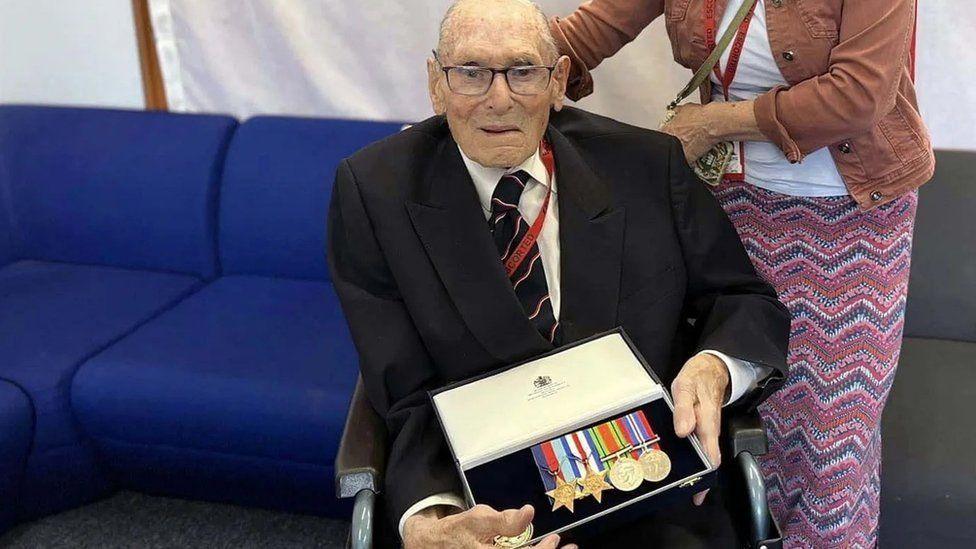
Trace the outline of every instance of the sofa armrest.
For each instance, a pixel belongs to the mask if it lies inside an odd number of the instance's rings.
[[[385,467],[386,441],[386,429],[382,420],[372,407],[367,398],[360,379],[357,383],[350,406],[335,462],[335,473],[336,493],[338,498],[353,498],[363,489],[376,493],[380,492]]]

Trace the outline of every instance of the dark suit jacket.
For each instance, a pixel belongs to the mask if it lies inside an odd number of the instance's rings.
[[[444,117],[434,117],[362,150],[342,162],[337,172],[329,219],[329,255],[332,277],[358,350],[367,393],[376,410],[386,419],[391,441],[385,488],[386,505],[394,520],[420,499],[445,490],[461,493],[454,466],[427,397],[426,391],[537,355],[551,349],[526,317],[500,262],[475,190]],[[732,225],[707,189],[690,171],[677,139],[571,108],[553,115],[547,132],[556,160],[561,252],[561,323],[566,343],[622,325],[663,381],[669,384],[689,355],[706,348],[774,368],[777,373],[738,405],[754,406],[772,390],[784,371],[789,319],[771,287],[757,276]]]

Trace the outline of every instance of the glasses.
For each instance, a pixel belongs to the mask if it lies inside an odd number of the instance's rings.
[[[509,90],[518,95],[536,95],[546,90],[549,86],[554,66],[515,66],[500,69],[476,66],[444,66],[437,56],[437,52],[433,51],[434,57],[446,75],[448,86],[452,92],[468,96],[479,96],[485,94],[490,89],[496,74],[504,74]]]

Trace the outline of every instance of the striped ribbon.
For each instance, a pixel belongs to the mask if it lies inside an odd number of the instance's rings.
[[[622,417],[542,443],[532,447],[532,454],[547,492],[556,488],[555,474],[559,474],[568,484],[586,476],[586,463],[594,471],[601,472],[609,468],[611,462],[626,454],[636,459],[648,448],[659,448],[659,438],[654,432],[643,411],[639,410]]]

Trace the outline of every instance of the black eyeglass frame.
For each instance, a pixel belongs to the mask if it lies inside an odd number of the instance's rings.
[[[452,92],[471,97],[476,97],[486,94],[490,89],[494,81],[497,74],[503,74],[507,85],[511,91],[517,95],[528,96],[539,95],[549,89],[552,81],[552,75],[556,65],[549,66],[543,65],[527,65],[513,66],[505,68],[497,68],[467,65],[459,65],[445,66],[440,60],[436,50],[432,50],[433,57],[444,73],[449,88]],[[451,86],[449,74],[450,69],[464,68],[486,70],[492,72],[492,77],[485,91],[479,94],[465,94],[455,91]],[[537,93],[526,94],[517,92],[513,89],[509,80],[508,71],[516,69],[540,69],[542,68],[548,69],[548,73],[546,86]]]

